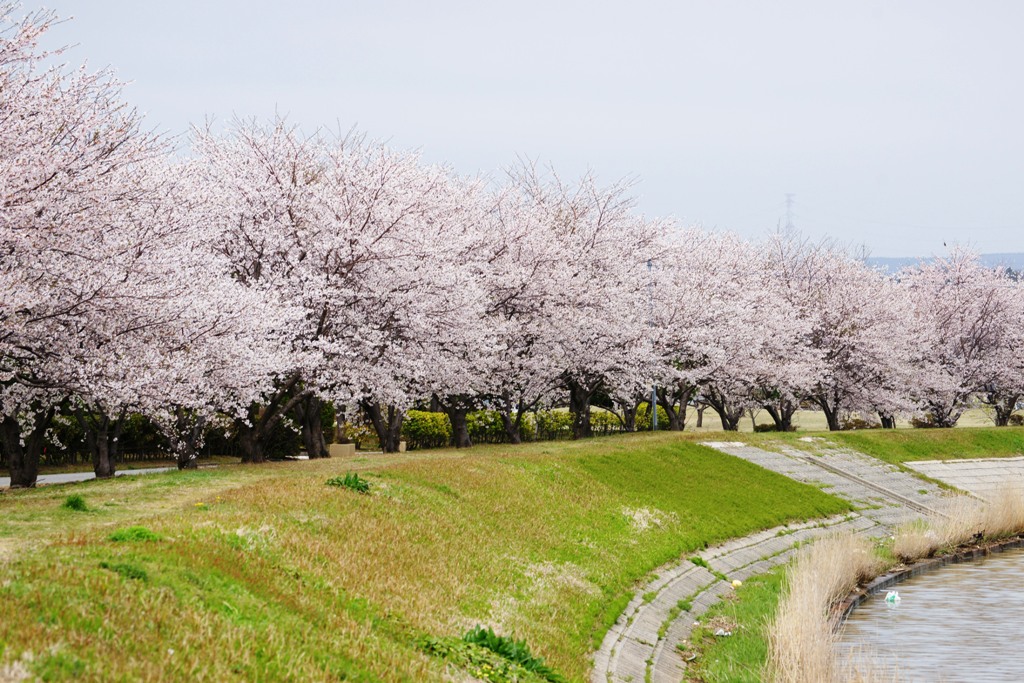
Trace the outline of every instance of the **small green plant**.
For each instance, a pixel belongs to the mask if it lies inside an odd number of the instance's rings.
[[[552,683],[565,683],[565,679],[545,664],[542,659],[533,655],[524,641],[498,635],[491,629],[478,625],[464,635],[463,640],[468,643],[478,645],[495,653]]]
[[[115,542],[142,542],[159,541],[162,537],[145,527],[139,526],[134,526],[116,531],[108,536],[108,540]]]
[[[365,479],[360,478],[357,473],[349,473],[342,477],[334,477],[326,482],[328,486],[344,487],[363,494],[369,493],[370,487],[370,482]]]
[[[146,581],[148,580],[148,573],[143,569],[135,565],[127,563],[116,563],[100,562],[99,567],[114,572],[128,579]]]
[[[65,509],[76,511],[88,511],[88,507],[83,496],[79,494],[72,494],[67,496],[61,507]]]
[[[706,569],[710,569],[708,563],[702,557],[698,556],[694,556],[689,559],[695,565]]]

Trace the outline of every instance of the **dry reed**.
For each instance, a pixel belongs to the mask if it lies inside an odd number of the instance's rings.
[[[869,658],[859,657],[844,664],[838,663],[835,653],[835,625],[831,608],[857,585],[875,576],[884,567],[868,541],[851,535],[824,538],[801,553],[787,574],[787,586],[780,600],[778,610],[769,630],[769,648],[766,679],[775,683],[881,683],[899,681],[898,672]],[[939,550],[959,546],[981,537],[996,539],[1024,532],[1024,488],[1005,485],[986,502],[963,496],[951,500],[943,515],[936,515],[901,526],[893,539],[893,556],[905,562],[932,556]]]
[[[841,535],[824,538],[802,551],[787,575],[787,585],[781,598],[776,616],[769,630],[769,650],[767,678],[776,683],[826,683],[837,680],[838,673],[833,652],[834,634],[831,607],[865,578],[875,575],[879,569],[879,562],[868,540],[855,535]]]

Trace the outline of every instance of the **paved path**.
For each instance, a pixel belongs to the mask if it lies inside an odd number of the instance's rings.
[[[888,535],[893,527],[924,514],[942,514],[948,498],[939,487],[871,457],[845,450],[824,450],[820,456],[788,447],[777,453],[737,442],[713,442],[704,444],[802,482],[815,485],[854,504],[859,511],[848,516],[767,530],[697,553],[706,567],[696,565],[688,556],[656,570],[657,579],[641,587],[609,632],[595,656],[591,683],[678,683],[685,675],[686,663],[676,645],[688,639],[694,620],[731,589],[730,581],[765,573],[778,564],[788,561],[800,543],[831,533],[849,531],[879,536]]]
[[[41,475],[37,478],[37,484],[56,484],[77,482],[89,480],[95,478],[94,472],[73,472],[71,473],[65,473]],[[173,471],[177,469],[176,467],[161,467],[157,468],[145,468],[121,470],[116,472],[116,476],[127,475],[137,475]],[[6,487],[10,486],[10,477],[0,477],[0,488]]]
[[[939,480],[984,499],[989,498],[1003,488],[1007,486],[1024,489],[1024,457],[992,459],[966,459],[958,460],[905,462],[904,465],[929,477]]]

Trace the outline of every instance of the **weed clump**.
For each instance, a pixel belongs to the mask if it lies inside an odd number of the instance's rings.
[[[148,575],[144,569],[135,565],[128,563],[109,563],[104,561],[99,564],[100,568],[106,569],[129,579],[133,580],[148,581]]]
[[[145,527],[139,526],[134,526],[116,531],[108,536],[108,540],[115,542],[145,542],[158,541],[163,538],[154,532]]]
[[[369,493],[370,487],[370,481],[361,478],[355,473],[349,473],[342,477],[335,477],[327,480],[326,484],[330,486],[341,487],[347,488],[356,492],[363,494]]]
[[[61,506],[64,509],[76,511],[87,511],[89,509],[83,496],[79,494],[72,494],[67,496]]]
[[[498,635],[490,628],[486,629],[478,625],[464,635],[463,640],[468,643],[478,645],[495,653],[552,683],[565,683],[563,677],[544,664],[542,659],[533,655],[524,641]]]

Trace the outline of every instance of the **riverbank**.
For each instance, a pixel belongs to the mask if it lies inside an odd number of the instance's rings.
[[[51,680],[182,680],[280,679],[429,680],[475,675],[483,654],[459,638],[478,623],[525,641],[531,652],[568,680],[584,680],[590,668],[590,654],[631,597],[634,585],[665,561],[759,529],[847,512],[848,502],[669,433],[576,442],[286,463],[146,475],[0,494],[0,537],[5,548],[0,596],[0,641],[6,644],[2,659]],[[327,479],[353,471],[371,484],[369,494],[326,485]],[[83,497],[85,511],[62,507],[71,493]],[[117,534],[138,526],[151,533]]]

